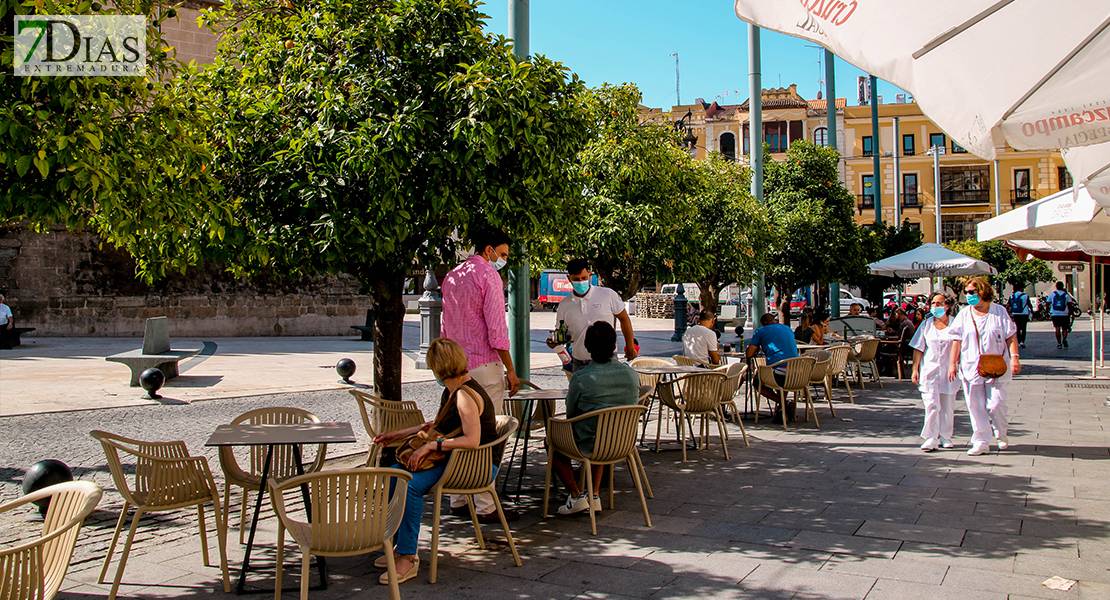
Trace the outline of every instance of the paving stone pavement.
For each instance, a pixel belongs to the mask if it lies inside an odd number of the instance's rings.
[[[468,523],[444,517],[438,584],[427,584],[427,526],[423,530],[421,576],[401,586],[401,594],[410,598],[721,598],[909,600],[944,597],[1019,600],[1029,598],[1110,598],[1110,506],[1105,502],[1110,472],[1110,441],[1103,419],[1110,419],[1110,382],[1076,379],[1090,370],[1082,319],[1070,350],[1057,351],[1046,324],[1033,323],[1024,362],[1027,370],[1010,386],[1011,450],[971,458],[963,452],[971,431],[965,407],[957,405],[956,449],[925,454],[918,449],[922,414],[918,393],[909,382],[884,379],[884,386],[855,391],[856,404],[848,404],[842,387],[834,392],[836,418],[819,402],[820,429],[803,422],[786,430],[767,419],[744,421],[752,446],[744,447],[737,426],[730,424],[732,460],[724,460],[714,430],[710,450],[692,451],[684,464],[673,440],[659,453],[641,452],[655,496],[648,503],[654,527],[645,527],[629,476],[617,469],[615,508],[599,514],[598,536],[590,536],[587,517],[540,519],[544,457],[535,443],[523,495],[514,503],[523,516],[511,526],[525,566],[515,568],[498,528],[484,528],[490,549],[478,550]],[[96,428],[148,439],[183,439],[219,471],[214,452],[201,446],[214,426],[250,409],[270,405],[299,405],[328,420],[360,421],[353,401],[343,392],[331,391],[206,401],[177,406],[150,406],[2,418],[5,443],[0,446],[0,497],[15,498],[23,468],[42,457],[59,458],[74,466],[76,476],[103,484],[106,496],[83,530],[60,599],[105,598],[110,586],[95,583],[122,502],[111,484],[99,446],[86,434]],[[204,598],[222,595],[218,568],[201,566],[195,512],[181,511],[145,518],[126,569],[120,598]],[[309,594],[315,600],[387,596],[371,556],[329,560],[331,586]],[[274,520],[264,518],[256,545],[259,570],[251,585],[273,584]],[[0,546],[34,534],[21,515],[0,515]],[[405,394],[430,413],[440,389],[432,382],[405,386]],[[241,558],[234,498],[228,544],[233,579]],[[564,376],[550,369],[534,371],[532,379],[543,387],[565,387]],[[1051,591],[1040,583],[1055,575],[1079,581],[1069,592]],[[288,547],[286,584],[299,582],[299,553]],[[365,449],[364,434],[357,445],[328,449],[336,455]],[[329,468],[360,462],[355,456],[329,461]]]

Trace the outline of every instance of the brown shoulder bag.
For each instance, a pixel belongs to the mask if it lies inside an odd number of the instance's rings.
[[[1000,354],[989,354],[983,353],[983,344],[974,315],[973,313],[969,315],[973,323],[980,348],[980,356],[978,362],[978,374],[985,379],[996,379],[1005,375],[1008,368],[1004,356]]]

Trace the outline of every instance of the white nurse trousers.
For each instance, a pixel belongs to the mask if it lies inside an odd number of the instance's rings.
[[[952,440],[954,425],[954,406],[956,394],[943,394],[936,392],[922,392],[922,399],[925,409],[925,417],[921,437],[927,440],[940,437],[946,440]]]
[[[999,437],[1006,436],[1008,432],[1007,411],[1007,394],[1008,382],[997,382],[990,381],[978,384],[969,384],[965,382],[964,387],[966,402],[971,418],[973,430],[972,443],[989,443],[992,438],[992,424]]]

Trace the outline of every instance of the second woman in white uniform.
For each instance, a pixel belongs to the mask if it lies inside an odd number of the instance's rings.
[[[954,409],[955,397],[960,387],[959,381],[949,381],[947,370],[953,338],[948,328],[950,319],[949,312],[953,303],[945,294],[936,293],[930,299],[931,317],[922,323],[909,343],[914,349],[912,380],[919,388],[925,409],[925,417],[921,437],[925,439],[920,448],[927,453],[942,447],[951,449],[954,424]]]

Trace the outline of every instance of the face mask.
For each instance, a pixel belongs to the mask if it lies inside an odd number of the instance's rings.
[[[504,258],[495,255],[497,259],[489,261],[492,266],[497,270],[501,270],[502,268],[506,266],[507,262]]]
[[[588,292],[590,285],[589,281],[585,281],[581,282],[571,282],[574,292],[580,295],[584,295]]]
[[[974,306],[978,304],[980,300],[978,294],[966,294],[966,300],[970,306]]]
[[[935,318],[939,318],[943,317],[946,312],[946,308],[942,307],[931,307],[931,313]]]

